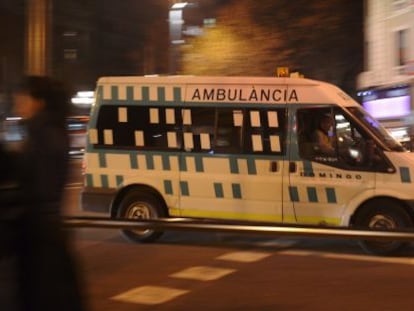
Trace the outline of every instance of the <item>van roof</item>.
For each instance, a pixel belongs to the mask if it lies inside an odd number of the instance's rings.
[[[125,83],[128,84],[145,83],[168,84],[237,84],[241,85],[262,84],[269,85],[267,84],[284,85],[309,85],[328,84],[324,82],[310,79],[300,78],[272,77],[240,76],[202,76],[180,75],[165,76],[159,75],[149,75],[147,76],[111,76],[98,78],[98,84],[121,84]]]
[[[104,88],[104,99],[111,99],[111,89],[116,86],[123,94],[127,93],[122,89],[129,87],[142,87],[155,88],[151,94],[157,94],[156,88],[164,88],[166,93],[173,94],[172,89],[179,88],[182,92],[180,100],[187,103],[194,102],[210,102],[241,103],[245,102],[253,104],[258,103],[267,103],[271,104],[280,103],[288,103],[337,104],[341,106],[354,106],[359,105],[351,97],[334,85],[324,82],[310,79],[285,77],[281,78],[277,77],[245,77],[233,76],[229,77],[217,76],[150,76],[127,76],[103,77],[98,80],[98,85]]]

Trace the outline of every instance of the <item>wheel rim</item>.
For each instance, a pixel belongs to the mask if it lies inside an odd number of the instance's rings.
[[[127,219],[136,219],[134,220],[150,219],[152,214],[150,209],[146,204],[140,203],[133,203],[127,210],[126,215],[125,215]],[[134,230],[130,230],[136,234],[141,235],[145,235],[150,233],[151,231],[150,229],[146,229],[140,230],[136,229]]]
[[[398,226],[397,222],[393,218],[386,215],[378,214],[371,218],[369,222],[368,227],[374,229],[396,229]]]
[[[138,204],[134,204],[129,207],[127,211],[126,216],[129,219],[149,219],[151,214],[150,209],[145,204],[139,203]]]
[[[377,214],[370,219],[368,226],[369,228],[379,230],[390,230],[398,228],[398,224],[396,220],[393,218],[389,216],[382,214]],[[391,249],[395,247],[395,245],[399,245],[399,241],[387,241],[376,240],[367,242],[376,247],[380,247],[384,249]]]

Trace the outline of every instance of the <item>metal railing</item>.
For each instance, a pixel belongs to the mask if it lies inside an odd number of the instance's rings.
[[[157,231],[197,231],[212,232],[235,233],[256,235],[291,236],[297,236],[323,238],[349,239],[362,240],[391,240],[414,241],[414,231],[410,230],[403,231],[379,230],[363,230],[355,228],[303,226],[248,222],[222,221],[208,221],[184,218],[170,218],[146,220],[113,219],[98,217],[65,217],[64,221],[66,226],[77,228],[100,228],[115,229],[144,230],[149,229]]]

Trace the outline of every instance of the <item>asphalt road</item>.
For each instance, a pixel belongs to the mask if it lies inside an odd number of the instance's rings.
[[[149,244],[136,244],[125,241],[116,229],[71,229],[74,237],[74,253],[78,258],[84,279],[85,296],[92,311],[183,310],[357,310],[412,310],[414,303],[414,246],[398,257],[378,257],[365,255],[355,241],[303,238],[261,237],[215,233],[166,232],[157,243]],[[86,215],[78,210],[79,180],[74,180],[67,192],[66,213],[70,215]]]
[[[92,310],[162,310],[389,310],[413,310],[414,251],[410,250],[403,257],[374,257],[363,254],[354,242],[325,240],[251,237],[219,234],[187,233],[168,233],[155,244],[133,244],[122,239],[117,231],[101,229],[78,229],[75,233],[75,251],[80,262],[85,280],[85,293]]]
[[[84,283],[84,294],[90,311],[129,311],[150,310],[165,311],[208,310],[251,311],[282,310],[387,310],[412,311],[414,303],[414,247],[399,257],[378,257],[365,255],[354,241],[302,238],[298,239],[246,236],[217,233],[166,232],[158,242],[151,244],[136,244],[125,241],[116,229],[69,229],[73,235],[73,254],[77,258]],[[86,215],[79,210],[80,175],[74,174],[74,179],[70,181],[65,202],[65,215]],[[0,263],[0,297],[6,287],[7,274],[4,263]],[[3,308],[0,303],[0,310],[12,311]]]

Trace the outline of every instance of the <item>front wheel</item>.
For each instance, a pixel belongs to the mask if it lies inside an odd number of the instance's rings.
[[[139,220],[156,219],[165,217],[166,215],[160,201],[152,194],[137,190],[134,190],[127,193],[127,194],[122,200],[119,206],[117,214],[117,218],[122,218]],[[121,231],[124,237],[129,240],[135,242],[151,242],[157,239],[162,235],[163,231],[156,231],[151,229],[135,230],[123,229]]]
[[[367,203],[362,210],[357,213],[355,219],[355,226],[361,229],[392,230],[396,230],[413,229],[413,222],[411,218],[401,205],[394,201],[389,199],[383,199],[381,200],[375,200]],[[407,246],[407,242],[398,241],[364,240],[359,242],[362,248],[368,253],[376,255],[390,255],[398,252]]]

